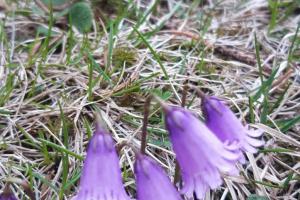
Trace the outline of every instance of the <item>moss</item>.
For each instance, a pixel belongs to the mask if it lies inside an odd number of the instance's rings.
[[[0,146],[0,150],[7,150],[8,148],[8,144],[4,143],[1,143]]]
[[[163,52],[159,52],[158,55],[159,59],[162,61],[169,61],[168,55],[167,54]]]
[[[137,60],[137,53],[133,48],[125,47],[118,47],[113,50],[112,61],[113,66],[116,68],[121,68],[125,62],[127,66],[130,66],[134,64]]]
[[[213,65],[208,65],[204,62],[201,62],[197,64],[196,67],[200,73],[201,74],[212,74],[216,73],[216,67]]]
[[[57,135],[61,132],[62,127],[61,122],[62,122],[62,118],[60,117],[46,117],[47,123],[48,121],[47,126],[51,132]],[[65,121],[67,129],[68,131],[69,129],[69,133],[70,131],[71,133],[74,128],[73,122],[70,118],[66,117],[65,116]]]
[[[123,0],[93,0],[92,3],[93,6],[98,6],[102,9],[101,10],[106,12],[109,13],[113,12],[114,13],[118,13],[122,11],[122,10],[126,8],[126,2]]]
[[[92,7],[94,11],[94,15],[96,16],[95,20],[96,19],[100,17],[104,22],[106,24],[113,18],[124,15],[126,15],[128,19],[136,20],[136,15],[134,10],[132,9],[129,10],[128,7],[128,3],[124,0],[92,0]]]

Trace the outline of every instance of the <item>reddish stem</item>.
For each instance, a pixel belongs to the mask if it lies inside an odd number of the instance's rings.
[[[144,105],[144,115],[143,122],[142,133],[141,144],[141,148],[140,150],[142,154],[145,154],[145,151],[147,143],[147,129],[149,113],[149,109],[152,98],[152,96],[149,96],[146,100],[146,101]]]

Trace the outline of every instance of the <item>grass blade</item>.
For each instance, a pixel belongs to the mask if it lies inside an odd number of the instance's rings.
[[[169,77],[168,74],[160,59],[160,58],[155,51],[151,46],[140,32],[134,27],[133,26],[133,30],[137,33],[139,37],[148,48],[158,63],[160,67],[163,72],[165,79],[167,79],[168,81]]]

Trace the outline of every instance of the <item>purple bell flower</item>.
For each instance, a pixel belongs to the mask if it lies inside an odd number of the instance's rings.
[[[17,199],[13,194],[9,193],[3,193],[1,194],[0,195],[0,200],[17,200]]]
[[[166,127],[169,132],[174,152],[176,153],[176,157],[180,167],[183,181],[183,187],[181,191],[183,193],[188,197],[192,197],[194,191],[198,198],[204,198],[206,191],[210,188],[215,189],[222,184],[221,172],[226,172],[230,174],[236,174],[239,172],[234,165],[239,157],[233,150],[227,148],[200,120],[189,111],[180,107],[165,107],[165,119]]]
[[[0,194],[0,200],[17,200],[17,199],[12,192],[9,187],[9,184],[7,184],[4,188],[3,192]]]
[[[135,168],[137,187],[137,200],[182,200],[179,193],[172,184],[167,176],[161,168],[152,159],[145,155],[137,154],[136,159]]]
[[[85,160],[81,176],[79,191],[77,195],[71,200],[128,200],[130,199],[126,193],[122,182],[121,171],[119,165],[119,159],[114,146],[114,142],[111,136],[104,130],[98,127],[95,133],[91,139],[88,146],[86,159]]]
[[[204,96],[203,107],[204,113],[206,117],[206,124],[213,133],[225,144],[231,146],[237,146],[237,151],[240,155],[240,161],[244,163],[244,157],[241,150],[246,151],[252,153],[256,153],[257,151],[256,147],[260,147],[260,146],[264,145],[264,141],[255,138],[262,136],[263,132],[260,130],[250,130],[247,126],[243,126],[241,122],[234,114],[222,101],[215,97],[210,97]]]

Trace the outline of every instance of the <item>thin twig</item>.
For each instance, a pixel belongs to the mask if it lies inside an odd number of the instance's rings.
[[[194,90],[195,90],[197,94],[202,100],[206,97],[205,93],[201,91],[198,87],[193,85],[189,85],[189,87],[190,87]]]
[[[147,129],[149,113],[149,109],[152,97],[153,96],[149,96],[149,98],[148,96],[144,105],[144,112],[143,125],[142,130],[141,147],[141,153],[144,154],[145,154],[145,152],[147,141]]]
[[[186,103],[187,94],[188,90],[189,87],[187,83],[185,83],[183,87],[182,93],[181,104],[182,107],[185,107]]]
[[[275,81],[274,82],[272,85],[272,88],[274,88],[278,86],[278,88],[281,88],[279,87],[286,84],[286,83],[289,79],[292,74],[293,74],[294,70],[293,68],[289,68],[286,73],[285,73],[281,76]]]
[[[256,65],[257,61],[256,60],[255,55],[250,54],[246,54],[242,52],[235,49],[231,48],[227,46],[216,46],[209,42],[209,41],[202,38],[198,35],[194,33],[188,31],[168,30],[164,30],[166,31],[161,31],[158,33],[167,33],[180,36],[184,36],[189,38],[203,42],[205,46],[209,48],[210,49],[214,49],[216,52],[225,56],[228,57],[235,59],[243,63],[245,63],[252,66]],[[270,69],[271,67],[267,64],[265,64],[266,68],[264,68],[264,73],[270,74]]]

